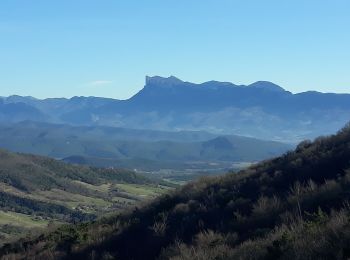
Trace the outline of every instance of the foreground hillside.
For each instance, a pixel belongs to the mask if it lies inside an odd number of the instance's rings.
[[[148,179],[131,171],[115,169],[100,169],[88,167],[74,166],[48,158],[30,155],[11,153],[0,149],[0,244],[5,242],[17,235],[25,235],[26,232],[62,223],[92,220],[103,214],[126,208],[147,197],[154,197],[169,188],[167,183]]]
[[[229,174],[225,176],[205,179],[189,184],[142,207],[89,224],[62,227],[55,231],[30,240],[26,240],[7,245],[1,249],[1,254],[9,258],[34,257],[45,259],[59,258],[78,259],[255,259],[345,259],[350,257],[350,125],[336,135],[325,138],[319,138],[313,142],[302,142],[294,152],[289,152],[278,158],[260,163],[237,174]]]

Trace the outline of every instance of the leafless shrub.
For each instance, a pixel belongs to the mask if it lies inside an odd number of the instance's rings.
[[[158,220],[155,221],[151,228],[156,235],[163,236],[165,235],[166,229],[167,227],[168,213],[162,212],[159,216]]]
[[[261,196],[253,206],[253,214],[259,215],[263,215],[267,213],[270,213],[275,212],[279,210],[281,206],[281,202],[279,198],[275,196],[274,196],[271,198],[263,196]]]
[[[233,249],[226,244],[226,240],[224,236],[218,233],[208,230],[210,231],[204,231],[198,234],[195,239],[193,246],[189,246],[185,244],[180,242],[176,242],[172,247],[167,249],[168,250],[163,251],[162,255],[159,259],[184,260],[218,260],[231,259],[231,250]]]

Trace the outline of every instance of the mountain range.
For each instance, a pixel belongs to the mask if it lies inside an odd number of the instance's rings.
[[[166,78],[156,76],[146,78],[146,83],[143,89],[127,100],[118,100],[109,98],[85,97],[36,99],[32,97],[13,96],[0,98],[0,122],[18,122],[27,120],[50,123],[67,124],[78,126],[108,126],[141,129],[146,129],[174,131],[185,130],[203,130],[222,135],[238,134],[257,138],[295,143],[301,140],[331,133],[337,130],[350,119],[350,94],[321,93],[312,91],[294,94],[273,83],[265,81],[259,81],[249,85],[237,85],[226,82],[211,81],[200,84],[185,82],[173,76]]]

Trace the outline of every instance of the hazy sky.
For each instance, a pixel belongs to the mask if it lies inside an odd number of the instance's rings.
[[[269,80],[293,92],[312,90],[327,92],[350,92],[350,0],[344,0],[239,0],[55,0],[0,0],[0,97],[13,94],[30,95],[40,98],[81,95],[87,96],[92,95],[119,98],[127,98],[143,87],[145,75],[176,76],[186,81],[201,82],[210,80],[229,81],[238,84],[248,84],[260,80]]]

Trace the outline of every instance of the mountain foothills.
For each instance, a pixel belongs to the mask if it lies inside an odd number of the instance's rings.
[[[87,97],[74,97],[70,99],[60,98],[51,98],[40,100],[31,97],[11,96],[0,100],[0,122],[17,122],[25,120],[64,124],[95,126],[108,126],[143,129],[170,130],[203,130],[222,135],[229,135],[236,134],[271,140],[290,142],[295,142],[320,135],[333,133],[347,122],[350,114],[350,94],[335,94],[315,92],[311,91],[297,94],[293,94],[270,82],[260,81],[247,86],[240,85],[224,82],[211,81],[200,84],[184,82],[174,77],[165,78],[157,77],[146,77],[146,85],[142,90],[128,100],[116,100],[107,98]]]
[[[20,236],[25,236],[28,232],[39,231],[50,226],[52,227],[64,223],[72,223],[96,219],[97,217],[126,208],[144,199],[154,197],[175,185],[161,181],[152,180],[128,170],[112,169],[102,169],[71,165],[45,157],[12,153],[0,149],[0,244]]]
[[[175,168],[184,170],[191,167],[204,169],[215,167],[213,166],[232,168],[232,162],[249,162],[256,161],[279,155],[292,147],[282,143],[232,135],[228,136],[218,136],[206,132],[190,131],[169,132],[152,130],[140,130],[110,127],[94,126],[78,126],[60,125],[25,121],[20,123],[6,124],[0,124],[0,146],[12,151],[30,153],[63,159],[67,162],[104,167],[119,167],[135,169],[144,171],[157,170],[164,168]]]
[[[314,142],[306,141],[299,144],[296,149],[277,158],[262,162],[240,172],[219,177],[204,178],[186,185],[179,189],[170,192],[145,205],[94,222],[75,225],[66,225],[37,237],[23,240],[3,246],[0,252],[4,259],[25,258],[48,259],[235,259],[346,259],[350,257],[350,125],[341,130],[335,135],[317,138]]]

